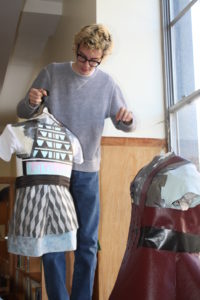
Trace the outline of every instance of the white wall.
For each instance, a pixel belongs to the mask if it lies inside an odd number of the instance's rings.
[[[78,32],[82,26],[96,22],[96,1],[92,0],[63,0],[63,12],[55,34],[50,38],[47,44],[41,60],[41,66],[46,65],[46,64],[54,61],[58,62],[67,61],[74,59],[73,55],[72,46],[74,34]]]
[[[159,0],[95,0],[89,0],[85,1],[79,0],[74,1],[70,0],[63,0],[63,16],[55,34],[49,41],[43,56],[44,60],[41,61],[41,66],[52,61],[58,61],[69,60],[73,58],[72,49],[72,43],[74,34],[84,25],[95,22],[107,25],[113,35],[115,47],[112,54],[104,63],[101,68],[110,73],[119,84],[124,94],[129,107],[135,114],[137,119],[137,130],[133,133],[125,133],[115,129],[110,120],[106,120],[103,136],[121,136],[134,137],[157,138],[165,138],[164,113],[163,78],[162,69],[161,36],[160,21],[160,11]]]
[[[115,44],[112,56],[109,57],[102,68],[110,73],[117,81],[120,85],[125,95],[129,108],[135,113],[138,123],[137,130],[133,133],[125,134],[114,129],[110,121],[105,124],[104,136],[128,136],[154,138],[165,138],[164,115],[164,106],[163,83],[162,65],[161,42],[160,13],[159,0],[97,0],[97,23],[103,23],[108,26],[113,36]]]
[[[106,122],[104,136],[121,136],[136,137],[159,138],[165,138],[164,121],[164,108],[163,83],[161,45],[160,15],[159,0],[83,0],[63,0],[63,13],[59,24],[55,34],[50,38],[43,55],[37,64],[33,64],[31,60],[24,60],[22,55],[19,60],[12,60],[6,75],[8,82],[1,94],[3,99],[10,98],[15,111],[16,104],[25,92],[31,82],[29,74],[36,75],[41,67],[52,61],[59,61],[72,59],[72,42],[74,34],[78,31],[81,26],[94,22],[103,23],[108,26],[113,36],[115,43],[113,53],[103,65],[102,68],[111,74],[119,83],[123,91],[130,109],[134,111],[138,123],[137,130],[133,133],[124,133],[115,129],[111,122]],[[7,168],[7,164],[2,169]],[[3,105],[2,99],[0,104]]]
[[[115,129],[110,120],[106,121],[103,136],[121,136],[134,137],[157,138],[165,138],[164,113],[163,78],[162,67],[160,9],[159,0],[95,0],[78,0],[74,1],[70,0],[63,0],[63,14],[55,34],[49,40],[39,65],[39,68],[48,63],[54,61],[61,61],[73,59],[72,44],[74,34],[84,25],[92,23],[103,23],[108,26],[113,36],[115,46],[112,54],[101,67],[101,68],[110,73],[119,84],[124,94],[129,107],[136,114],[137,124],[137,130],[133,133],[125,133]],[[37,68],[36,74],[39,69]]]

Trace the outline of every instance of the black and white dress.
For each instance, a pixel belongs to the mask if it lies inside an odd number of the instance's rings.
[[[8,124],[0,137],[0,158],[6,161],[10,160],[13,153],[16,153],[17,164],[16,195],[14,209],[12,218],[10,222],[8,238],[8,251],[12,253],[29,256],[40,256],[46,253],[53,252],[76,250],[76,234],[78,226],[77,218],[73,201],[69,189],[70,180],[73,162],[82,164],[83,160],[82,150],[78,140],[72,133],[59,123],[45,108],[40,115],[32,119],[14,124]]]

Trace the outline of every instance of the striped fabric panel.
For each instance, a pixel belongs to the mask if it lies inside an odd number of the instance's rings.
[[[14,211],[10,226],[10,234],[14,235],[31,237],[38,238],[44,236],[44,235],[65,233],[78,228],[78,224],[74,204],[72,198],[67,188],[63,186],[49,185],[37,185],[35,186],[17,189]]]

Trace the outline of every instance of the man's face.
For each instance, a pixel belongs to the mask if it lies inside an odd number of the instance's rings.
[[[97,66],[98,66],[102,59],[103,53],[103,51],[99,49],[88,49],[88,48],[81,45],[80,45],[79,49],[78,47],[76,62],[75,63],[75,67],[76,71],[82,75],[90,75]]]

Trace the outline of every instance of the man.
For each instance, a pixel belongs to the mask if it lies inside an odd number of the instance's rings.
[[[74,164],[71,180],[71,191],[74,201],[78,218],[79,226],[77,237],[77,249],[75,253],[75,260],[72,290],[70,300],[90,300],[92,296],[96,259],[98,235],[99,213],[99,181],[100,153],[100,143],[105,118],[111,118],[113,123],[116,128],[127,132],[134,130],[135,126],[135,121],[132,113],[127,108],[121,91],[119,87],[110,76],[98,68],[103,59],[111,52],[113,44],[112,38],[109,32],[105,26],[97,24],[93,24],[84,27],[75,35],[74,44],[75,62],[53,63],[45,67],[40,73],[33,83],[25,98],[18,104],[17,111],[19,117],[28,118],[32,116],[39,108],[48,90],[49,94],[46,100],[46,105],[52,114],[78,138],[82,146],[83,152],[84,163],[81,165]],[[43,260],[46,285],[49,300],[65,300],[69,298],[65,285],[65,253],[54,253],[43,256]],[[57,289],[51,287],[53,283],[57,282]]]

